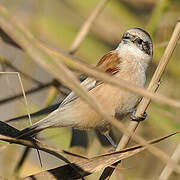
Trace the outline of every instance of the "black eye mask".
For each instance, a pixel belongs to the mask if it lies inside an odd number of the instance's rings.
[[[148,42],[143,42],[143,47],[142,45],[143,49],[143,50],[146,54],[151,55],[150,52],[150,47]]]
[[[139,48],[146,53],[146,54],[151,55],[150,52],[150,47],[148,42],[147,41],[145,42],[140,38],[136,36],[134,36],[128,33],[127,33],[123,35],[122,39],[128,39],[133,42],[136,43]]]

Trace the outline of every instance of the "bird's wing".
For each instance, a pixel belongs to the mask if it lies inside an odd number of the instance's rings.
[[[117,73],[118,71],[119,73],[120,68],[119,70],[119,65],[121,61],[120,60],[120,56],[119,58],[118,54],[116,50],[112,51],[111,51],[103,56],[98,63],[96,67],[97,67],[107,73],[111,75],[113,75]]]
[[[88,78],[84,80],[81,84],[83,86],[89,91],[94,88],[96,84],[96,80],[95,80],[92,78]],[[72,91],[63,101],[60,105],[60,107],[61,107],[78,98],[78,96]]]
[[[116,50],[114,51],[112,51],[103,56],[97,65],[97,68],[101,69],[103,71],[112,75],[113,75],[119,71],[120,58],[119,58],[117,53]],[[17,133],[15,137],[21,138],[26,135],[27,136],[32,136],[42,130],[46,128],[44,125],[46,121],[49,121],[49,116],[46,117],[46,118],[21,131]],[[87,78],[80,84],[87,88],[88,92],[89,91],[95,88],[99,85],[103,83],[102,81],[98,81],[93,78]],[[60,107],[65,105],[79,97],[73,92],[71,92],[65,99],[61,104]],[[55,113],[51,113],[52,117]]]
[[[114,51],[111,51],[102,57],[96,67],[105,72],[112,75],[116,74],[119,70],[120,58],[119,58],[117,53],[114,49]],[[80,84],[83,86],[89,91],[96,87],[97,86],[103,82],[98,81],[93,78],[87,78]],[[64,100],[60,105],[60,107],[61,107],[78,98],[78,96],[73,92],[71,92]]]

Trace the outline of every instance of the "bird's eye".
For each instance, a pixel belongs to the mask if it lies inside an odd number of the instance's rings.
[[[138,44],[142,44],[143,40],[139,38],[137,38],[136,41]]]

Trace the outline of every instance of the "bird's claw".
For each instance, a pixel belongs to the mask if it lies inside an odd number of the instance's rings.
[[[131,120],[134,121],[141,122],[139,121],[144,121],[146,119],[147,115],[147,114],[145,111],[144,114],[139,117],[136,117],[135,115],[135,111],[133,111],[130,116]]]
[[[110,133],[104,133],[104,135],[113,147],[114,150],[113,153],[117,147],[116,143],[114,141],[109,134]]]

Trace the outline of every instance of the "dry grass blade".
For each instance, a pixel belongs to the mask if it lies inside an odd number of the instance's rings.
[[[71,163],[69,162],[73,160],[72,159],[71,157],[70,161],[61,154],[65,153],[64,152],[63,150],[58,150],[51,148],[44,144],[43,144],[39,141],[33,138],[29,137],[25,137],[22,139],[18,139],[14,138],[19,131],[19,130],[1,121],[0,122],[0,140],[8,142],[17,144],[24,145],[27,147],[32,148],[39,150],[41,150],[53,155],[58,158],[65,162],[65,163],[69,164]],[[72,165],[71,168],[73,168],[75,170]],[[79,157],[80,159],[80,156]]]
[[[0,140],[7,141],[7,142],[19,144],[24,145],[28,147],[37,148],[38,147],[38,149],[49,153],[55,156],[56,157],[58,157],[58,155],[62,156],[62,155],[66,157],[73,164],[69,164],[50,170],[46,171],[33,175],[29,177],[23,178],[24,180],[30,178],[35,177],[33,178],[41,179],[42,175],[47,175],[46,177],[50,179],[54,176],[58,179],[59,177],[63,177],[64,179],[75,178],[80,178],[99,171],[106,167],[123,159],[127,158],[136,154],[146,149],[146,148],[140,145],[137,145],[120,151],[106,154],[94,157],[89,159],[78,155],[51,148],[41,143],[38,143],[38,145],[39,146],[34,147],[31,141],[19,139],[17,139],[5,136],[0,135]],[[157,143],[167,138],[179,133],[180,131],[178,131],[167,135],[150,141],[147,143]],[[72,169],[72,166],[76,168],[77,169]]]
[[[172,167],[171,169],[167,164],[166,166],[163,170],[159,178],[159,180],[168,180],[173,171]],[[177,162],[177,164],[180,159],[180,142],[177,146],[177,147],[174,152],[171,158],[176,162]]]
[[[163,55],[155,72],[147,89],[150,92],[156,92],[160,84],[159,82],[160,82],[162,75],[169,61],[172,54],[179,39],[180,35],[180,21],[178,21],[176,25],[173,33],[166,49]],[[139,122],[135,121],[131,121],[129,124],[128,129],[130,133],[129,135],[124,134],[118,145],[117,150],[120,150],[126,147],[132,135],[135,131],[139,124]],[[137,108],[135,115],[136,117],[140,117],[143,115],[147,108],[150,102],[150,99],[145,97],[144,96],[142,100],[140,103]],[[109,179],[114,170],[109,168],[103,172],[101,179]]]
[[[71,54],[75,54],[74,53],[78,48],[85,37],[89,31],[94,21],[98,16],[104,8],[106,4],[109,0],[101,0],[99,3],[88,18],[82,26],[76,37],[71,46],[69,50],[70,55]]]
[[[128,135],[130,132],[126,129],[124,125],[108,115],[100,105],[100,104],[96,102],[94,98],[90,96],[84,88],[80,86],[80,84],[76,78],[75,78],[70,70],[68,70],[66,66],[53,57],[48,53],[46,51],[32,35],[27,29],[8,13],[8,12],[4,7],[0,6],[0,25],[4,31],[6,31],[8,35],[14,39],[27,53],[31,57],[44,68],[62,82],[70,88],[78,95],[82,98],[98,113],[105,119],[125,134]],[[163,152],[157,148],[147,143],[142,137],[136,135],[132,138],[144,146],[148,147],[148,151],[149,151],[155,155],[164,162],[169,164],[176,172],[180,174],[180,167],[175,163]],[[145,94],[149,94],[149,97],[156,97],[156,100],[163,101],[165,102],[165,98],[163,99],[158,96],[148,92],[143,89],[137,89],[122,80],[122,84],[120,83],[121,89],[123,86],[131,91],[136,92],[140,95],[139,90]],[[180,103],[176,101],[173,101],[174,106],[180,107]],[[105,79],[105,74],[103,72],[100,79]],[[106,75],[109,79],[108,82],[113,82],[110,76]],[[96,75],[94,73],[93,76],[97,76],[97,72]],[[118,82],[115,80],[116,84]]]
[[[131,156],[147,148],[140,145],[134,146],[117,152],[111,153],[106,154],[94,157],[89,159],[81,156],[60,150],[55,149],[47,146],[48,145],[43,144],[38,141],[34,141],[37,143],[33,143],[31,138],[23,139],[19,139],[13,138],[14,134],[16,134],[18,130],[10,126],[5,123],[1,122],[1,127],[0,131],[2,135],[0,135],[0,140],[6,141],[7,142],[14,143],[41,150],[61,159],[67,163],[68,163],[67,167],[69,170],[68,172],[73,170],[74,173],[70,173],[71,177],[73,175],[80,177],[80,173],[83,176],[96,172],[108,166],[113,163],[117,162],[121,160]],[[159,142],[167,138],[176,134],[180,133],[180,131],[178,131],[167,135],[150,141],[147,143],[151,143],[151,144]],[[59,172],[63,172],[62,170]],[[65,173],[68,171],[64,172]]]

